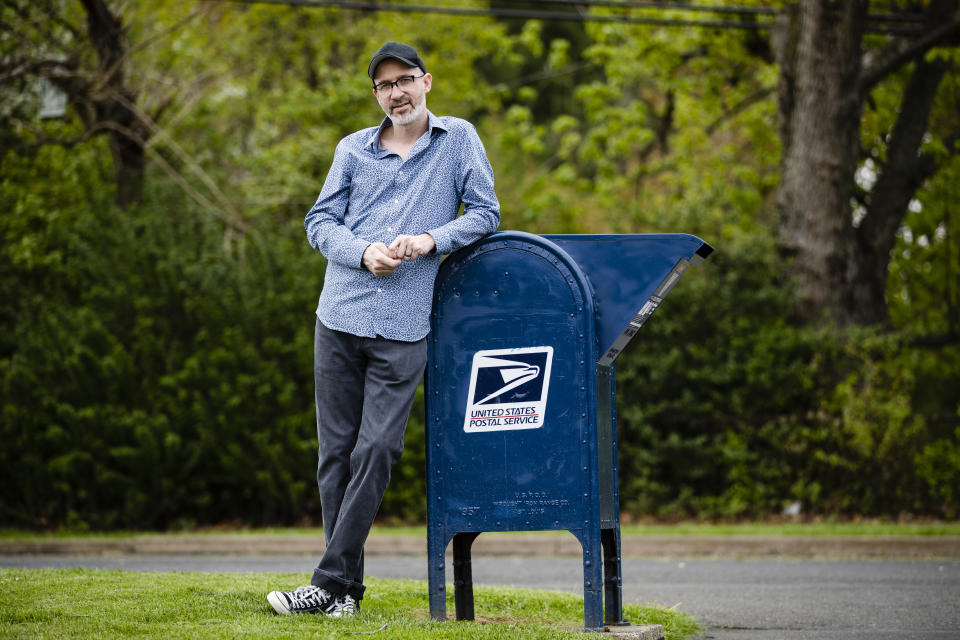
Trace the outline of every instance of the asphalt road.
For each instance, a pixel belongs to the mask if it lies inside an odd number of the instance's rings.
[[[854,560],[673,558],[669,559],[627,558],[623,562],[623,599],[629,603],[655,603],[692,613],[707,630],[703,637],[721,640],[893,640],[960,640],[960,560]],[[25,555],[0,556],[1,567],[74,567],[120,569],[136,571],[265,572],[303,572],[305,580],[312,571],[313,559],[302,555],[220,556],[208,555],[134,554],[93,556]],[[473,565],[474,585],[505,585],[579,592],[582,581],[582,564],[577,557],[555,557],[475,556]],[[427,566],[425,557],[406,555],[370,555],[366,560],[368,575],[387,578],[402,577],[426,580]],[[299,585],[264,585],[266,589]]]

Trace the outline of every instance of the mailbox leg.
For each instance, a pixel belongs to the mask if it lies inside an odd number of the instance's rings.
[[[603,630],[603,589],[602,585],[603,575],[601,533],[599,529],[585,528],[582,537],[578,534],[583,550],[584,588],[584,601],[585,629],[589,631]]]
[[[601,535],[604,557],[604,598],[605,602],[604,621],[606,625],[622,626],[630,624],[623,619],[622,600],[621,547],[619,528],[615,529],[602,529]]]
[[[453,558],[456,620],[474,620],[474,600],[472,578],[472,570],[471,547],[474,540],[478,537],[479,533],[475,532],[466,532],[456,534],[453,539]]]
[[[430,522],[428,536],[428,586],[430,615],[434,619],[440,621],[446,621],[445,568],[444,564],[446,547],[449,539],[444,531]]]

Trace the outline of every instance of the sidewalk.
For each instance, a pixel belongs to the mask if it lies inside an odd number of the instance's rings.
[[[628,557],[754,557],[855,558],[960,559],[960,536],[807,536],[789,535],[775,536],[753,535],[628,535],[622,537],[622,555]],[[0,540],[0,555],[37,554],[99,555],[108,554],[215,554],[228,555],[303,554],[316,555],[323,551],[324,543],[321,535],[239,533],[211,534],[150,534],[113,538],[37,538]],[[478,537],[473,546],[474,555],[577,556],[581,554],[580,544],[574,536],[552,533],[487,533]],[[426,555],[426,539],[415,535],[395,535],[373,531],[365,546],[366,554],[389,555]]]

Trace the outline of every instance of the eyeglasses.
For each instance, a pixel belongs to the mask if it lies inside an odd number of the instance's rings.
[[[411,76],[413,75],[402,76],[393,82],[385,81],[374,85],[374,91],[379,95],[383,95],[391,93],[394,86],[395,86],[402,90],[406,90],[412,87],[414,80],[424,77],[425,74],[418,76]]]

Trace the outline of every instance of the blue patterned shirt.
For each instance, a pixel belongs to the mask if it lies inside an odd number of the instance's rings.
[[[317,202],[306,215],[305,228],[310,245],[321,252],[328,261],[316,315],[327,328],[365,337],[382,336],[393,340],[416,341],[428,335],[434,282],[442,256],[494,232],[499,224],[499,204],[495,194],[493,173],[480,139],[471,123],[455,117],[438,117],[428,112],[428,130],[413,146],[406,159],[380,146],[380,132],[392,124],[388,117],[378,126],[356,132],[341,139]],[[362,254],[371,243],[382,242],[389,247],[398,234],[417,235],[426,231],[435,239],[436,251],[412,261],[405,261],[389,276],[377,277],[362,265]],[[461,202],[465,208],[458,218]]]

